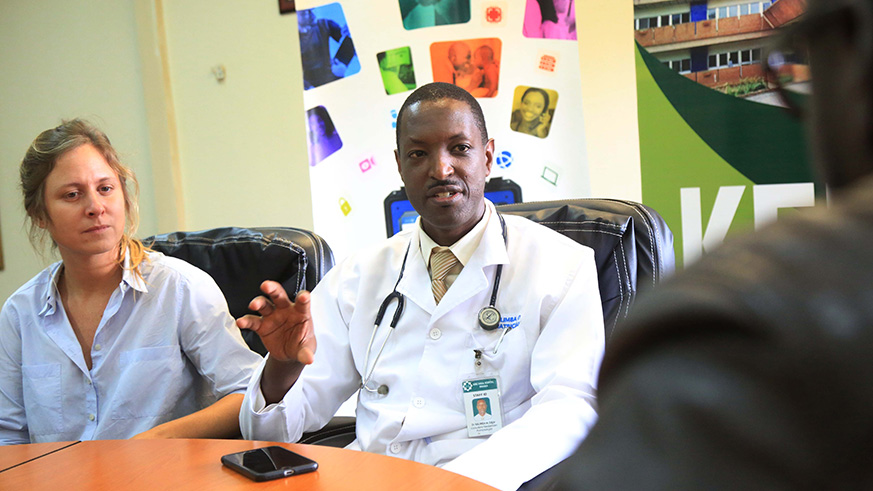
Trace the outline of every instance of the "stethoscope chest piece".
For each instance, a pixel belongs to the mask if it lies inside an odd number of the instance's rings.
[[[492,331],[498,327],[500,320],[500,312],[492,305],[482,307],[478,314],[478,322],[481,328],[488,331]]]

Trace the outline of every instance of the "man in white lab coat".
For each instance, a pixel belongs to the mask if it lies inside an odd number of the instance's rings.
[[[311,293],[301,292],[293,303],[277,283],[264,282],[264,296],[252,300],[250,308],[259,313],[238,319],[238,326],[257,331],[270,353],[250,383],[241,414],[242,434],[249,439],[293,441],[327,423],[340,405],[362,386],[357,403],[355,448],[437,465],[503,489],[514,489],[569,455],[595,422],[595,384],[604,347],[603,321],[593,251],[524,218],[498,215],[493,205],[484,198],[484,186],[493,161],[494,141],[488,137],[480,105],[467,92],[451,84],[433,83],[419,88],[407,99],[398,114],[396,161],[410,201],[420,216],[419,225],[349,257],[332,269]],[[493,421],[474,421],[472,399],[484,397],[491,401]],[[452,260],[431,260],[432,250],[450,249]],[[381,304],[394,293],[383,319],[373,328]],[[395,329],[390,327],[400,300],[404,303]]]

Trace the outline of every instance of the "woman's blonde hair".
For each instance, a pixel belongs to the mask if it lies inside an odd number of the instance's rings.
[[[129,251],[130,259],[130,269],[141,277],[139,266],[145,258],[148,250],[139,240],[133,237],[138,227],[139,221],[137,198],[139,190],[138,182],[133,172],[121,163],[107,136],[95,126],[87,121],[77,118],[62,122],[62,124],[39,134],[29,147],[20,165],[20,183],[24,199],[24,206],[29,222],[29,238],[36,251],[43,253],[48,232],[42,225],[50,222],[45,203],[45,181],[62,155],[82,145],[89,144],[99,151],[119,179],[124,197],[126,224],[120,243],[118,263],[123,264],[125,252]],[[52,249],[58,245],[52,241]]]

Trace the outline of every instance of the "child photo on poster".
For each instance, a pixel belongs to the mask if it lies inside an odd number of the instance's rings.
[[[484,38],[438,42],[431,44],[430,48],[433,74],[434,81],[450,83],[465,89],[477,98],[488,98],[497,96],[500,74],[501,40],[497,38]]]

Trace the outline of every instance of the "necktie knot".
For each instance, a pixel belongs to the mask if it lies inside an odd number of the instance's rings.
[[[432,250],[430,263],[431,265],[432,289],[436,303],[438,303],[446,292],[448,287],[444,281],[449,272],[459,261],[448,247],[436,247]]]

